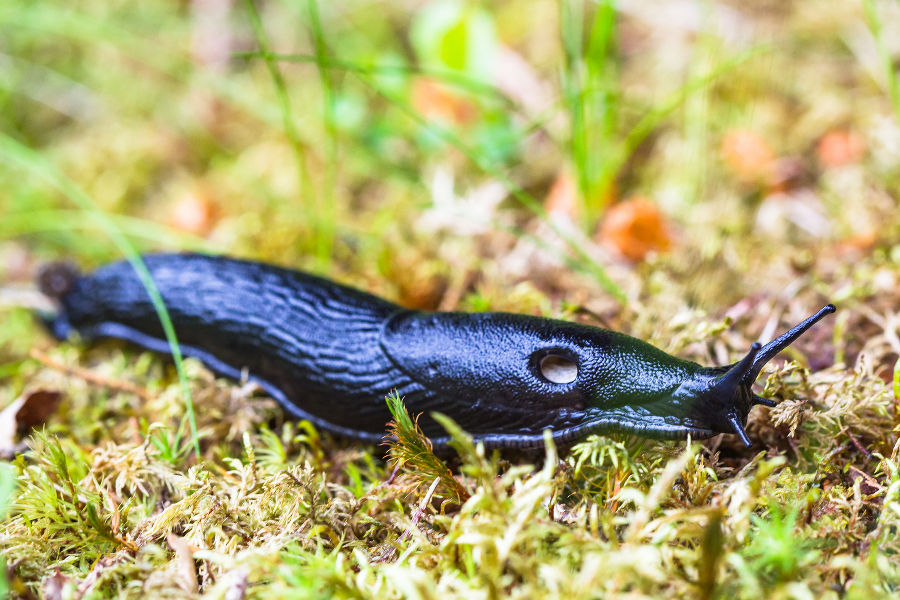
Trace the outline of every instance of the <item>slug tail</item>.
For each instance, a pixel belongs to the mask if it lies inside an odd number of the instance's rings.
[[[54,262],[43,266],[37,274],[37,284],[40,292],[52,299],[57,306],[56,312],[39,312],[37,316],[54,337],[60,340],[68,339],[72,331],[72,327],[67,316],[63,300],[68,295],[82,275],[76,266],[69,262]]]
[[[37,276],[37,282],[40,292],[54,300],[59,301],[70,291],[80,277],[80,272],[75,265],[69,262],[56,262],[45,265],[41,268]]]
[[[832,304],[828,304],[813,315],[762,347],[755,359],[752,366],[743,377],[743,381],[747,384],[751,384],[756,380],[764,365],[791,344],[824,317],[835,312],[837,308]]]

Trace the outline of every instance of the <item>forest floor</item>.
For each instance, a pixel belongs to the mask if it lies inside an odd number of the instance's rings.
[[[396,598],[880,598],[900,593],[900,84],[900,4],[893,2],[619,2],[375,2],[305,3],[213,0],[129,2],[81,1],[5,3],[0,9],[0,404],[0,481],[2,584],[13,597]],[[272,262],[317,273],[418,309],[518,312],[572,320],[622,331],[703,366],[729,364],[831,301],[839,308],[763,371],[755,390],[779,405],[752,409],[747,427],[751,448],[729,434],[702,441],[658,442],[623,435],[595,436],[529,460],[486,452],[456,430],[456,457],[434,460],[398,409],[405,442],[371,447],[320,434],[309,423],[293,421],[257,388],[216,378],[195,360],[183,362],[188,396],[171,359],[119,343],[58,342],[43,328],[34,311],[52,309],[33,284],[41,264],[65,258],[87,269],[135,252],[198,250]]]

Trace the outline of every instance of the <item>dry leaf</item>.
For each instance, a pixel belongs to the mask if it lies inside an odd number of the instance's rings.
[[[33,428],[43,425],[50,416],[55,413],[62,398],[62,394],[58,390],[38,389],[26,394],[22,405],[16,415],[16,421],[19,433],[23,433]]]
[[[168,224],[178,230],[197,235],[205,235],[210,231],[214,223],[216,212],[216,206],[208,194],[198,191],[194,191],[184,195],[169,207]]]
[[[23,434],[36,427],[43,425],[46,421],[57,409],[62,398],[62,394],[56,390],[38,389],[23,393],[22,395],[0,412],[0,455],[5,456],[13,455],[21,450],[21,445],[16,442],[17,435]]]
[[[477,112],[475,105],[438,81],[433,79],[423,77],[415,80],[412,90],[412,103],[415,109],[426,119],[455,125],[466,125],[475,119]]]
[[[756,132],[744,129],[737,129],[728,132],[722,140],[721,153],[726,165],[740,178],[749,182],[768,182],[772,176],[775,168],[775,155],[768,143]]]
[[[827,133],[820,139],[817,148],[817,158],[824,168],[836,168],[857,163],[861,160],[866,150],[865,142],[859,134],[851,130],[836,130]]]
[[[655,204],[643,197],[636,197],[611,206],[608,210],[601,225],[599,240],[613,248],[632,261],[641,261],[651,252],[667,250],[671,245],[671,236],[664,216]]]
[[[875,478],[854,466],[850,465],[848,472],[848,475],[853,482],[860,481],[860,489],[863,494],[870,495],[883,491],[884,488]]]
[[[69,578],[61,574],[60,570],[57,566],[56,572],[52,575],[44,579],[41,586],[42,597],[46,600],[62,600],[64,596],[64,591],[69,580]]]
[[[246,593],[248,585],[248,574],[246,570],[240,569],[228,573],[228,586],[224,595],[224,600],[242,600],[246,597]]]
[[[192,547],[183,538],[168,532],[166,539],[169,546],[176,554],[176,567],[177,571],[176,575],[179,586],[185,591],[189,593],[194,593],[198,592],[198,586],[196,566],[195,566]]]
[[[840,240],[835,243],[835,249],[839,257],[844,261],[857,259],[870,251],[877,243],[879,239],[878,232],[873,230],[869,230],[853,234]]]

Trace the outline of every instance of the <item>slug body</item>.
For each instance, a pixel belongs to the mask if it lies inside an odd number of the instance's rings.
[[[631,336],[579,324],[517,314],[412,311],[352,288],[300,272],[247,261],[187,254],[146,256],[144,260],[170,314],[183,354],[199,359],[220,374],[237,379],[244,374],[280,402],[291,413],[333,433],[371,442],[381,441],[390,416],[383,397],[397,390],[412,414],[425,413],[419,424],[436,445],[446,443],[446,432],[428,415],[435,410],[451,417],[477,439],[492,447],[531,447],[543,444],[543,430],[551,427],[555,441],[565,444],[594,432],[618,431],[665,439],[710,437],[719,433],[736,433],[749,445],[743,426],[753,404],[775,405],[750,390],[763,364],[834,308],[831,304],[765,347],[755,343],[746,357],[734,365],[708,368],[675,357]],[[129,264],[121,261],[82,276],[42,278],[42,289],[57,299],[60,311],[48,321],[53,333],[63,340],[75,329],[83,338],[119,338],[162,353],[170,351],[157,314],[140,279]]]

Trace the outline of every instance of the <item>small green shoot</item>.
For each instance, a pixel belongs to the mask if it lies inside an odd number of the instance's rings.
[[[453,475],[447,465],[434,454],[432,442],[424,435],[417,422],[411,419],[401,397],[395,393],[385,398],[393,419],[388,428],[389,438],[387,442],[389,459],[395,468],[401,468],[413,478],[413,487],[426,486],[432,481],[437,479],[450,500],[459,506],[469,498],[469,492]]]
[[[181,437],[177,432],[173,433],[165,426],[154,422],[149,428],[147,434],[148,438],[153,446],[157,449],[160,459],[173,466],[181,465],[192,446],[181,444]]]
[[[751,567],[757,572],[772,578],[778,582],[785,582],[794,579],[803,567],[813,562],[819,557],[819,553],[810,547],[809,541],[802,541],[797,535],[799,507],[783,508],[774,502],[770,502],[767,516],[750,515],[750,519],[756,530],[744,553],[750,560]]]

